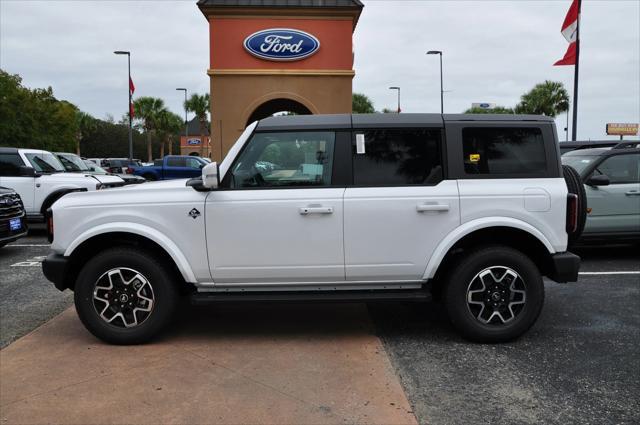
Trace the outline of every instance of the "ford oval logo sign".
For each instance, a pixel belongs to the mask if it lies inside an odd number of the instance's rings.
[[[320,47],[320,43],[318,39],[309,33],[293,29],[278,28],[260,31],[250,35],[244,41],[244,46],[247,51],[254,56],[263,59],[275,61],[292,61],[304,59],[316,53]]]
[[[199,145],[201,144],[201,140],[199,139],[188,139],[187,142],[188,145]]]

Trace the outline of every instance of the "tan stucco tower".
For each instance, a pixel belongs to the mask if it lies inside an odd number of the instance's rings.
[[[211,82],[211,141],[212,159],[220,161],[227,152],[248,123],[280,111],[290,111],[298,113],[350,113],[352,105],[353,53],[352,35],[363,7],[359,0],[200,0],[197,5],[209,22],[210,34],[210,65],[208,72]]]

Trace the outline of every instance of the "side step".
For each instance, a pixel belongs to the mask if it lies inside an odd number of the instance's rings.
[[[217,292],[197,293],[191,294],[191,304],[196,305],[203,305],[215,303],[242,302],[271,302],[275,303],[296,302],[327,302],[331,303],[342,302],[364,302],[387,301],[431,301],[431,293],[426,289],[410,290],[397,290],[393,291],[383,290],[353,291],[342,290],[332,291],[307,291],[287,292],[283,291],[263,292],[246,291],[242,292]]]

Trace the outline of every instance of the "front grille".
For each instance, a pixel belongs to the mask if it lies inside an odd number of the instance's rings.
[[[24,208],[21,199],[18,194],[7,194],[3,195],[0,195],[0,220],[5,219],[13,218],[22,216],[24,213]],[[6,204],[6,200],[10,200],[10,204]]]

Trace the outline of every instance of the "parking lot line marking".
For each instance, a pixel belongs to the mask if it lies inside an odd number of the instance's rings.
[[[611,271],[607,272],[579,272],[579,275],[636,275],[640,274],[640,271]]]
[[[47,247],[52,246],[49,244],[10,244],[5,247]]]

